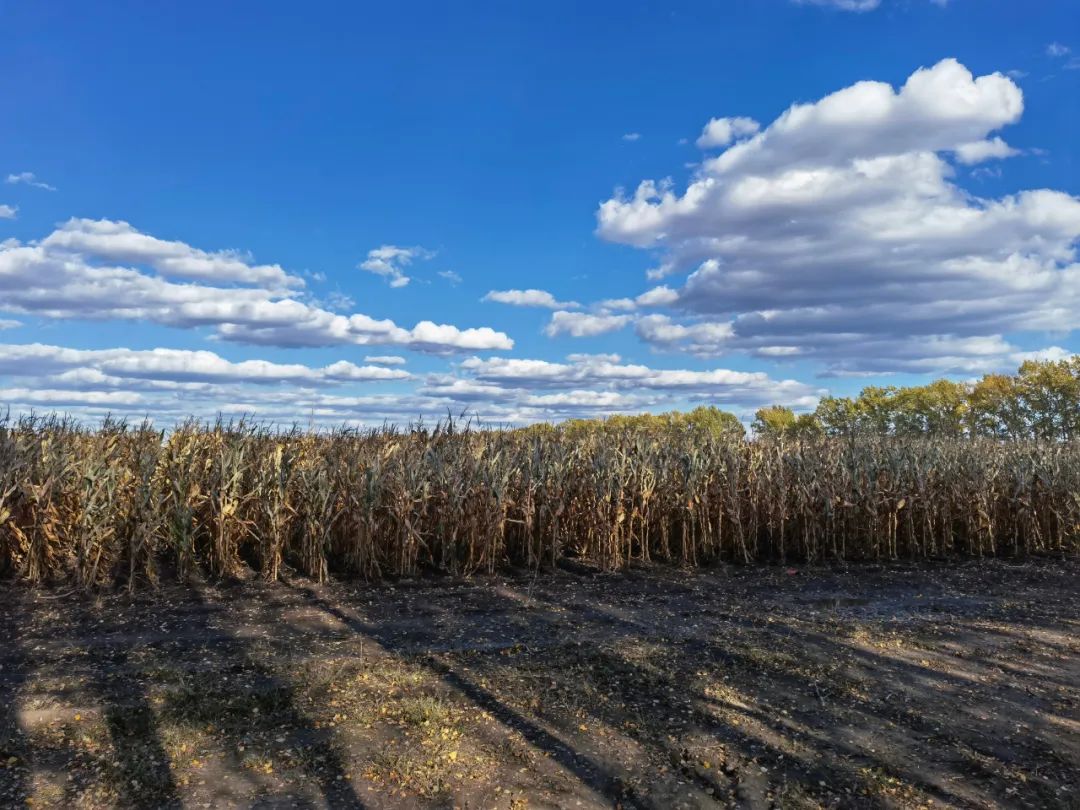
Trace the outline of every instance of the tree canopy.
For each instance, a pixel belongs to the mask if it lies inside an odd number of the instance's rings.
[[[941,379],[923,386],[899,387],[867,387],[856,397],[824,397],[813,413],[798,415],[780,405],[759,409],[754,422],[754,434],[768,436],[799,436],[818,432],[832,436],[867,434],[903,436],[986,436],[1007,439],[1036,439],[1067,440],[1080,437],[1080,355],[1059,361],[1025,361],[1015,375],[989,374],[970,384]]]

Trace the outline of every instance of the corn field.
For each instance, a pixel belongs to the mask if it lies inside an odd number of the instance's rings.
[[[154,583],[165,577],[229,577],[253,570],[273,581],[286,566],[320,581],[332,575],[375,579],[438,572],[459,576],[511,567],[547,568],[568,557],[614,570],[639,560],[679,564],[908,559],[937,557],[1077,552],[1080,548],[1080,443],[1006,442],[990,439],[904,439],[873,437],[750,441],[685,429],[568,431],[557,428],[498,431],[462,429],[452,423],[406,431],[283,432],[245,423],[183,424],[169,432],[108,421],[94,430],[54,417],[0,423],[0,578],[32,584],[64,583],[83,588]]]

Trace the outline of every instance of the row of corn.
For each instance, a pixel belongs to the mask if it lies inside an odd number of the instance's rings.
[[[613,570],[641,560],[699,566],[721,560],[741,563],[1063,553],[1080,551],[1080,443],[1005,442],[988,439],[902,439],[867,436],[849,439],[743,440],[675,426],[669,429],[465,431],[453,423],[403,432],[395,430],[287,431],[243,423],[183,424],[168,432],[110,421],[92,430],[58,418],[26,418],[0,425],[0,577],[35,584],[67,582],[84,588],[153,582],[165,577],[230,577],[251,568],[274,580],[286,565],[320,581],[332,575],[372,578],[434,572],[463,575],[509,567],[547,568],[570,556]]]

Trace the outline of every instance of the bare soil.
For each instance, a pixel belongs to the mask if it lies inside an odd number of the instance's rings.
[[[152,593],[87,597],[6,587],[0,613],[0,805],[7,807],[676,808],[719,807],[1080,807],[1080,560],[1070,559],[811,568],[636,569],[615,575],[575,566],[552,573],[475,580],[314,584],[307,580],[166,586]]]

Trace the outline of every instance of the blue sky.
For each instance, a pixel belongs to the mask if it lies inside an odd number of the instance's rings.
[[[60,409],[93,419],[108,411],[170,420],[185,414],[252,413],[267,419],[370,423],[468,411],[496,423],[714,404],[746,416],[771,401],[809,408],[823,393],[1012,369],[1027,356],[1057,357],[1080,349],[1078,113],[1080,106],[1080,19],[1074,3],[979,0],[745,0],[738,2],[279,4],[0,2],[0,326],[0,400],[19,411]]]

